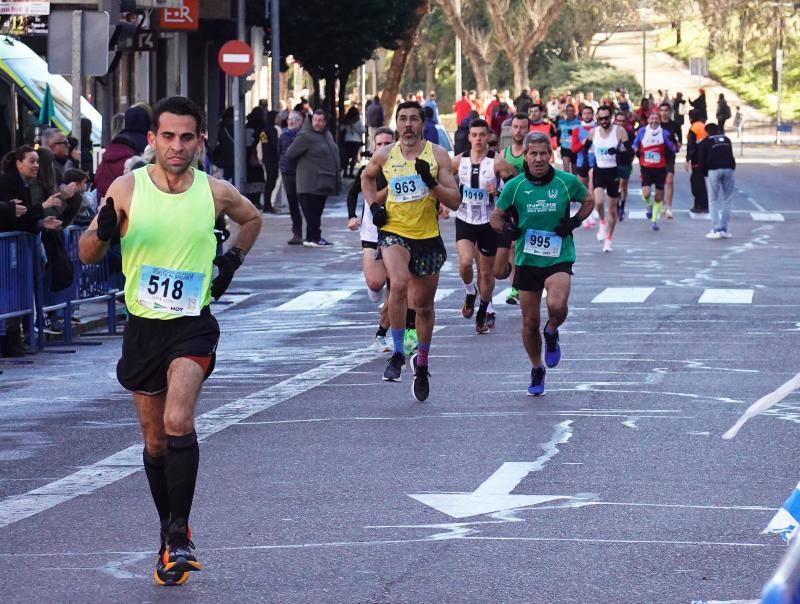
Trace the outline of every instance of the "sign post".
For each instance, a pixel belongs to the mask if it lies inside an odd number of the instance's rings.
[[[254,54],[252,48],[246,43],[240,40],[232,40],[225,43],[220,49],[218,56],[218,63],[223,72],[232,78],[232,92],[234,112],[234,184],[240,191],[244,178],[243,156],[240,152],[242,142],[242,130],[240,126],[242,122],[242,111],[240,101],[240,78],[249,72],[254,62]]]

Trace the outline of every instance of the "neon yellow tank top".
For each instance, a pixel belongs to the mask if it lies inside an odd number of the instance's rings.
[[[393,147],[387,160],[383,167],[383,173],[389,185],[389,190],[386,206],[389,221],[381,230],[412,239],[425,239],[439,236],[437,204],[436,198],[429,190],[415,170],[415,160],[408,160],[403,157],[400,144],[396,143]],[[434,156],[432,144],[427,140],[419,157],[431,165],[431,174],[435,177],[438,173],[438,165]]]
[[[129,210],[127,231],[121,242],[123,272],[125,276],[125,299],[129,312],[137,317],[168,320],[186,316],[197,316],[210,302],[210,283],[217,242],[213,232],[215,220],[215,206],[207,176],[204,172],[193,169],[193,183],[184,193],[168,194],[158,189],[150,178],[149,166],[134,170],[134,189]]]

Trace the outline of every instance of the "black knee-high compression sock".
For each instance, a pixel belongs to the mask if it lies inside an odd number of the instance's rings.
[[[194,494],[199,462],[199,450],[196,432],[192,432],[182,436],[167,435],[167,452],[164,469],[168,488],[171,522],[181,525],[187,524],[192,504]]]
[[[384,337],[387,335],[388,331],[388,327],[384,327],[380,325],[379,324],[376,334],[376,336],[380,336]]]
[[[157,510],[161,523],[162,529],[166,530],[169,520],[170,512],[169,495],[165,473],[165,456],[154,457],[149,454],[145,448],[143,455],[144,467],[153,500]]]
[[[406,319],[406,329],[415,329],[416,311],[410,308],[407,308]]]

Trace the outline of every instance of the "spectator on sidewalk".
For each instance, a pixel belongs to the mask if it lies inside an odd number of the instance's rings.
[[[490,124],[490,128],[497,136],[499,138],[502,132],[502,126],[505,121],[512,117],[507,104],[504,101],[498,104],[497,110],[493,114]]]
[[[64,184],[64,173],[66,169],[66,164],[69,159],[69,144],[66,136],[58,128],[48,128],[43,131],[41,137],[41,146],[47,149],[52,153],[53,159],[53,165],[55,176],[56,185]]]
[[[731,111],[729,106],[725,99],[724,94],[720,93],[718,99],[716,114],[717,123],[720,134],[725,134],[725,122],[731,118]]]
[[[292,224],[292,238],[288,241],[288,245],[301,245],[303,241],[302,231],[303,223],[297,192],[296,179],[296,166],[288,160],[287,152],[298,134],[304,122],[303,114],[298,111],[292,111],[287,118],[287,126],[280,135],[278,148],[279,158],[279,167],[284,189],[286,193]]]
[[[706,97],[704,88],[699,88],[699,92],[698,97],[693,100],[689,99],[689,103],[696,112],[698,119],[704,123],[706,122],[708,118]]]
[[[736,131],[738,141],[742,139],[743,123],[744,122],[742,113],[739,106],[737,104],[736,111],[733,121],[733,125]]]
[[[679,143],[683,143],[683,135],[682,131],[685,123],[686,105],[686,101],[683,97],[683,93],[679,91],[676,93],[672,102],[673,114],[673,118],[677,126],[675,134]]]
[[[306,237],[302,245],[315,248],[332,245],[321,236],[321,220],[327,197],[338,194],[341,188],[340,160],[338,147],[327,127],[328,116],[322,109],[316,109],[312,115],[311,124],[306,123],[289,148],[286,154],[289,164],[296,167],[296,177],[298,197],[306,220]]]
[[[216,145],[212,154],[214,164],[223,170],[223,179],[233,182],[235,174],[234,155],[234,114],[233,107],[229,106],[224,111],[217,127]]]
[[[690,128],[687,137],[685,170],[691,172],[690,181],[691,190],[694,200],[693,207],[689,210],[693,213],[708,213],[708,199],[704,176],[699,166],[698,145],[706,138],[705,121],[695,109],[689,111]]]
[[[368,129],[369,149],[372,150],[371,141],[374,140],[374,134],[377,129],[384,126],[385,118],[384,111],[380,101],[380,97],[376,95],[366,109],[366,118]]]
[[[514,99],[513,103],[515,107],[517,112],[526,114],[527,115],[530,108],[534,101],[529,92],[528,88],[523,88],[519,96]]]
[[[454,135],[454,155],[464,154],[469,152],[471,148],[471,145],[468,138],[470,125],[473,120],[479,118],[479,113],[475,110],[473,110],[459,122],[458,127]]]
[[[438,105],[436,99],[436,92],[432,90],[429,93],[428,99],[424,103],[424,107],[429,107],[432,109],[433,117],[432,119],[434,124],[439,124],[439,114]]]
[[[245,138],[246,144],[245,148],[246,168],[245,181],[242,192],[258,210],[263,210],[261,200],[265,187],[265,176],[260,144],[265,125],[265,117],[260,107],[254,107],[246,117],[245,128]]]
[[[278,143],[279,137],[278,130],[275,124],[278,118],[278,112],[269,109],[266,113],[266,121],[261,141],[261,155],[265,173],[265,183],[263,207],[264,213],[279,213],[272,204],[272,197],[277,183],[279,172],[279,166]]]
[[[735,189],[735,179],[734,175],[736,166],[731,140],[720,131],[718,125],[709,122],[706,126],[707,137],[698,145],[698,165],[704,176],[707,185],[708,199],[712,229],[705,237],[709,239],[731,238],[728,227],[731,210],[732,197]]]
[[[423,125],[423,139],[424,139],[438,145],[439,143],[439,137],[437,128],[433,118],[433,111],[431,107],[425,106],[423,110],[425,117]]]
[[[359,152],[364,142],[364,136],[366,131],[360,118],[360,113],[357,107],[353,104],[349,109],[341,121],[339,129],[340,133],[340,138],[344,151],[344,157],[342,163],[342,176],[354,177],[355,168],[358,161]]]
[[[469,101],[467,90],[462,90],[461,99],[456,102],[453,107],[456,119],[457,128],[461,123],[470,113],[474,109],[474,105]]]

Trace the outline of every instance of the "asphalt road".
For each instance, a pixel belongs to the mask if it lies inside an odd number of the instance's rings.
[[[222,329],[217,370],[206,384],[198,408],[202,460],[191,528],[204,569],[181,588],[157,588],[150,581],[158,538],[157,520],[141,468],[141,441],[130,399],[113,377],[121,339],[29,357],[26,364],[3,363],[0,384],[0,587],[3,602],[641,602],[705,602],[756,598],[786,549],[777,536],[759,534],[798,481],[796,450],[800,395],[792,394],[773,410],[749,422],[733,441],[720,439],[750,403],[786,382],[800,367],[799,168],[788,153],[749,151],[739,168],[731,240],[707,241],[708,221],[689,217],[688,175],[679,174],[675,218],[654,234],[644,220],[632,218],[620,225],[612,254],[602,254],[593,231],[576,232],[577,260],[568,322],[562,329],[563,362],[548,373],[545,397],[526,397],[530,369],[521,345],[519,307],[497,304],[497,328],[488,336],[475,336],[473,323],[459,316],[463,292],[457,274],[452,220],[442,224],[451,259],[443,271],[431,359],[432,393],[428,404],[413,402],[408,372],[399,385],[380,381],[386,355],[370,349],[378,313],[364,292],[357,235],[346,232],[343,202],[333,201],[326,216],[323,234],[336,244],[322,251],[288,246],[288,216],[267,216],[262,237],[232,286],[234,304],[215,307]]]

